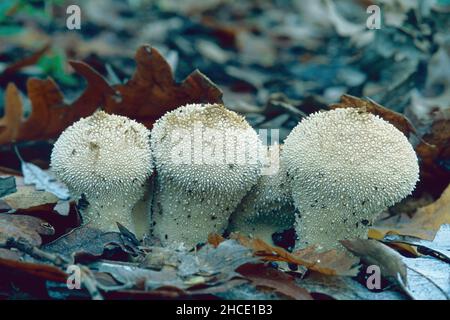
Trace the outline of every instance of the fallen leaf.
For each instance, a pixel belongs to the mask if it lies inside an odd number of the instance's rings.
[[[416,134],[416,130],[409,120],[405,116],[390,109],[384,107],[374,101],[370,99],[363,99],[359,98],[346,94],[341,97],[340,103],[329,105],[330,109],[345,108],[357,108],[364,112],[368,112],[379,116],[385,120],[393,125],[402,132],[408,137],[412,133]]]
[[[237,272],[253,283],[257,287],[268,288],[295,300],[312,300],[312,298],[308,291],[304,289],[295,282],[295,278],[288,274],[261,264],[245,264],[237,269]]]
[[[18,71],[23,68],[29,66],[31,66],[37,63],[42,56],[47,52],[50,47],[50,43],[47,43],[41,48],[35,52],[33,54],[13,63],[6,67],[0,75],[0,83],[2,83],[10,77],[10,76]]]
[[[356,275],[358,271],[355,267],[359,260],[344,253],[341,253],[335,250],[331,250],[323,252],[317,252],[315,247],[310,247],[306,249],[291,253],[280,247],[272,246],[259,239],[255,239],[249,238],[238,233],[233,233],[230,238],[235,239],[245,246],[252,249],[255,255],[266,261],[282,261],[307,267],[308,269],[329,275]]]
[[[386,245],[375,240],[357,239],[355,240],[341,240],[340,242],[351,252],[359,257],[369,265],[376,265],[380,267],[382,275],[394,283],[398,283],[402,286],[408,286],[406,266],[401,255]]]
[[[3,142],[15,142],[18,134],[19,127],[21,122],[23,109],[20,94],[18,89],[13,83],[9,83],[6,89],[4,97],[4,116],[0,120],[0,145]]]
[[[422,137],[422,140],[415,148],[417,154],[420,159],[420,172],[421,184],[425,185],[427,190],[436,190],[440,193],[450,182],[450,119],[438,119],[431,126],[430,132],[426,134]]]
[[[440,198],[433,203],[421,208],[419,208],[412,218],[402,217],[404,220],[399,222],[399,217],[394,217],[382,221],[378,221],[369,231],[369,237],[376,239],[383,239],[388,234],[396,234],[410,236],[432,241],[440,227],[444,224],[450,224],[450,184],[442,194]]]
[[[18,188],[16,192],[3,197],[0,201],[8,205],[9,209],[26,211],[47,210],[53,207],[54,204],[57,203],[58,199],[53,193],[42,191],[37,191],[34,187],[30,186],[24,186]]]
[[[23,274],[47,281],[52,281],[64,283],[66,286],[67,274],[58,268],[51,265],[9,260],[0,258],[0,274],[2,274],[2,277],[6,277],[10,276],[12,279],[12,275],[16,275],[20,278],[23,277]]]
[[[137,65],[134,75],[127,83],[110,86],[100,74],[84,63],[75,61],[70,62],[72,67],[87,80],[87,87],[78,99],[70,104],[65,103],[63,95],[55,82],[51,79],[44,80],[31,78],[27,82],[27,91],[32,107],[32,111],[28,119],[22,120],[22,102],[15,87],[11,86],[5,97],[5,115],[0,120],[0,144],[29,140],[43,140],[57,137],[64,129],[82,117],[86,117],[90,115],[98,108],[102,106],[106,112],[130,117],[150,127],[154,121],[168,111],[185,104],[192,103],[222,103],[222,92],[207,77],[197,70],[193,72],[181,83],[176,83],[174,79],[169,65],[157,50],[145,44],[137,50],[135,58]]]
[[[38,218],[30,216],[22,215],[4,214],[0,214],[0,244],[5,244],[8,239],[12,238],[16,240],[23,238],[27,241],[32,245],[36,246],[40,246],[42,242],[40,235],[52,235],[54,231],[53,227],[46,222]]]
[[[166,112],[184,104],[193,103],[222,103],[222,93],[207,77],[197,70],[191,73],[183,82],[179,84],[175,82],[169,65],[157,50],[145,44],[138,49],[135,58],[137,66],[134,76],[125,84],[114,86],[114,89],[119,92],[122,99],[118,100],[113,97],[108,97],[105,107],[106,112],[124,115],[136,119],[150,127],[156,119]]]
[[[0,198],[9,194],[13,193],[17,191],[16,187],[15,178],[11,176],[12,177],[0,177]]]
[[[405,300],[409,298],[400,292],[392,290],[384,290],[381,292],[373,292],[350,277],[336,276],[329,276],[318,273],[312,273],[307,277],[297,281],[301,286],[307,290],[317,299],[323,298],[322,295],[338,300]]]
[[[35,185],[36,190],[41,191],[45,191],[53,194],[62,200],[67,200],[70,198],[70,194],[68,188],[62,183],[57,180],[50,171],[45,171],[33,164],[21,160],[21,166],[25,185]]]
[[[185,249],[174,250],[174,248],[166,248],[156,247],[152,248],[145,262],[139,266],[139,265],[131,263],[120,263],[100,261],[96,262],[92,265],[97,271],[109,273],[116,280],[123,284],[135,286],[144,281],[146,290],[152,290],[167,286],[175,287],[183,290],[195,288],[201,285],[214,286],[226,283],[239,275],[235,270],[243,264],[258,262],[258,260],[252,256],[251,251],[233,240],[225,240],[216,248],[210,245],[203,246],[198,252],[190,252]]]
[[[59,200],[58,201],[54,207],[53,206],[53,210],[57,212],[62,216],[68,216],[70,212],[70,203],[69,201]]]
[[[137,250],[132,248],[136,247],[131,242],[124,238],[117,232],[108,232],[106,233],[88,226],[83,226],[73,230],[52,242],[45,245],[43,249],[53,253],[57,253],[76,260],[83,256],[90,255],[96,257],[100,257],[104,252],[106,247],[113,245],[119,246],[124,252],[128,251],[133,253]]]
[[[21,252],[0,248],[0,259],[11,260],[16,260],[16,261],[20,260],[23,255]]]
[[[404,258],[403,261],[407,267],[408,283],[408,288],[412,297],[417,300],[450,300],[450,264],[434,258],[426,257],[419,258]]]
[[[407,236],[393,235],[388,235],[382,240],[391,244],[395,244],[399,243],[408,245],[417,249],[414,253],[418,256],[421,255],[426,255],[431,256],[446,262],[450,264],[450,224],[446,224],[441,226],[433,241],[422,240],[417,238]]]

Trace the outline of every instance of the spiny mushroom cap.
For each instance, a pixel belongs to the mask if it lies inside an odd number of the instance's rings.
[[[90,116],[79,120],[65,130],[55,142],[51,157],[51,168],[62,181],[77,195],[84,193],[89,201],[114,202],[119,201],[127,203],[133,203],[141,197],[143,192],[142,187],[146,180],[151,174],[153,169],[149,139],[149,130],[141,124],[124,116],[110,115],[101,110]]]
[[[261,165],[258,153],[261,143],[254,129],[248,124],[244,118],[218,104],[190,104],[179,108],[167,113],[154,124],[151,135],[151,144],[157,171],[162,181],[168,181],[172,184],[195,194],[205,192],[209,194],[243,194],[251,188],[256,182]]]
[[[287,169],[291,184],[294,201],[299,210],[316,207],[341,209],[369,220],[365,215],[371,213],[376,215],[386,208],[401,200],[412,192],[418,179],[419,170],[417,157],[411,145],[403,134],[391,124],[376,115],[361,112],[352,107],[313,114],[299,123],[286,139],[282,159]]]

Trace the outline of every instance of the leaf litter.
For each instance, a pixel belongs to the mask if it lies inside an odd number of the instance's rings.
[[[91,24],[115,31],[85,36],[77,33],[63,36],[52,34],[51,28],[25,27],[21,34],[1,41],[0,112],[0,269],[7,274],[28,275],[48,288],[41,296],[59,299],[76,298],[162,298],[199,297],[295,299],[449,299],[448,231],[450,162],[448,127],[450,80],[445,72],[449,60],[444,41],[448,23],[444,8],[432,5],[396,7],[388,0],[384,5],[385,25],[376,33],[360,27],[366,22],[348,19],[348,12],[365,12],[357,0],[334,5],[331,1],[296,1],[276,7],[255,2],[230,3],[226,1],[186,1],[182,6],[170,4],[154,8],[156,19],[134,19],[127,16],[142,18],[145,11],[137,1],[126,15],[120,5],[105,6],[91,1],[85,12]],[[421,180],[415,193],[373,226],[368,235],[374,240],[346,241],[353,255],[332,251],[322,252],[314,247],[291,251],[240,235],[211,235],[208,243],[192,251],[181,248],[161,248],[151,238],[139,243],[125,230],[105,234],[81,225],[77,207],[69,198],[67,189],[55,180],[47,169],[52,142],[71,123],[89,115],[99,108],[135,119],[149,127],[164,113],[181,104],[223,102],[243,114],[255,128],[278,128],[283,139],[301,118],[313,112],[345,107],[356,107],[384,118],[410,138],[419,157]],[[360,278],[367,262],[381,265],[383,280],[395,285],[379,291],[370,291]],[[83,271],[83,291],[68,291],[66,285],[68,263],[76,263]],[[242,11],[251,17],[251,23],[240,18]],[[104,20],[104,10],[113,18]],[[132,60],[133,47],[137,49]],[[134,35],[124,37],[123,32]]]

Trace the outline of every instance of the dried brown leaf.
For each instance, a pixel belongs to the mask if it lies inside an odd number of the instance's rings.
[[[19,92],[17,88],[13,83],[9,83],[7,87],[5,92],[4,103],[4,117],[0,119],[0,141],[7,141],[14,142],[17,136],[22,117],[22,103]]]
[[[28,241],[32,245],[37,246],[41,245],[42,241],[40,235],[54,235],[54,228],[45,221],[35,217],[23,215],[4,214],[0,214],[0,245],[1,243],[5,244],[8,239],[12,238],[16,240],[22,238]]]
[[[364,112],[368,112],[379,116],[393,125],[407,136],[408,136],[412,133],[416,133],[415,129],[411,123],[405,116],[401,114],[384,107],[374,101],[370,99],[363,99],[352,96],[345,93],[341,98],[340,103],[330,105],[330,109],[345,108],[357,108]]]
[[[5,115],[0,120],[0,144],[29,140],[43,140],[57,137],[64,129],[82,117],[90,116],[98,107],[103,107],[106,112],[123,115],[134,119],[149,127],[164,113],[177,107],[189,103],[217,103],[222,102],[222,92],[208,78],[198,71],[194,71],[181,83],[177,83],[174,79],[169,65],[157,50],[146,45],[138,49],[135,58],[137,65],[134,75],[127,83],[111,86],[107,82],[102,76],[85,63],[74,61],[69,62],[75,71],[87,80],[87,86],[82,95],[71,104],[66,104],[62,93],[55,82],[51,79],[44,80],[31,78],[27,83],[28,96],[32,106],[32,111],[28,119],[22,120],[22,102],[15,87],[11,86],[5,97]]]
[[[403,285],[407,285],[407,271],[406,266],[401,255],[386,245],[375,240],[357,239],[355,240],[342,240],[341,242],[346,248],[359,257],[369,265],[375,265],[379,266],[382,274],[396,283],[400,277]]]
[[[278,293],[296,300],[312,300],[312,298],[308,291],[296,284],[294,277],[288,274],[261,264],[247,264],[238,268],[237,271],[239,273],[247,279],[248,279],[257,287],[268,288]]]
[[[399,220],[397,216],[387,220],[381,221],[374,225],[369,231],[369,237],[376,239],[383,239],[386,234],[396,234],[416,237],[426,240],[433,240],[436,234],[442,225],[450,223],[450,185],[449,185],[439,199],[433,203],[421,208],[419,208],[412,218],[404,217],[404,220]]]
[[[259,239],[253,239],[234,232],[230,237],[237,240],[243,245],[252,249],[255,255],[266,261],[281,261],[307,267],[308,269],[329,275],[356,275],[358,270],[353,267],[358,263],[359,260],[344,253],[339,252],[335,250],[331,250],[323,252],[317,252],[315,247],[310,247],[306,249],[291,253],[280,247],[272,246]]]

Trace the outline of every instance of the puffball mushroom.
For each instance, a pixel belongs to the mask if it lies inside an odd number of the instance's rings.
[[[261,175],[257,183],[244,198],[231,217],[229,230],[232,232],[238,232],[261,239],[270,244],[273,244],[272,237],[273,233],[282,231],[293,227],[295,218],[294,208],[291,195],[289,190],[284,167],[280,167],[279,158],[281,147],[278,144],[268,147],[268,159],[270,167],[274,170],[268,171],[266,175]]]
[[[417,157],[411,145],[403,134],[390,123],[375,115],[352,108],[345,108],[324,112],[318,112],[301,121],[286,138],[281,162],[286,168],[291,187],[294,203],[299,212],[296,218],[296,230],[298,237],[297,247],[303,247],[313,244],[319,244],[323,249],[342,248],[338,240],[354,238],[367,238],[368,228],[383,210],[404,198],[412,192],[418,179],[419,170]]]
[[[83,219],[93,227],[105,231],[117,231],[116,221],[134,232],[132,210],[137,201],[143,196],[146,182],[153,170],[149,138],[150,131],[143,125],[123,116],[108,114],[102,111],[98,111],[92,115],[81,119],[70,126],[61,134],[55,143],[51,156],[51,168],[58,178],[66,183],[73,196],[78,197],[84,194],[90,205],[83,213]]]
[[[154,124],[151,134],[151,144],[157,173],[156,180],[156,193],[152,211],[152,234],[161,240],[162,244],[182,243],[190,248],[201,242],[205,242],[210,233],[222,233],[227,226],[230,215],[245,195],[257,181],[261,165],[258,154],[261,143],[257,134],[243,117],[219,104],[190,104],[168,112]]]

